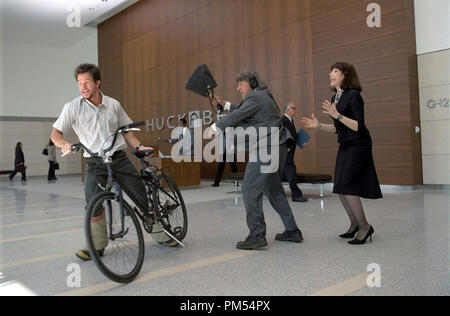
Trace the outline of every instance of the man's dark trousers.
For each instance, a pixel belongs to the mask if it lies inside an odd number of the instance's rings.
[[[215,180],[214,182],[215,184],[219,184],[220,183],[226,166],[227,160],[227,155],[225,152],[223,156],[223,161],[218,163],[218,168],[216,174]],[[235,158],[233,155],[230,157],[228,157],[230,166],[233,173],[237,173],[237,165],[234,159]]]
[[[294,160],[295,150],[290,149],[292,150],[288,152],[286,157],[286,161],[284,165],[283,172],[285,179],[289,182],[290,188],[292,194],[292,198],[302,197],[303,196],[302,192],[298,186],[297,183],[297,173],[296,166]]]

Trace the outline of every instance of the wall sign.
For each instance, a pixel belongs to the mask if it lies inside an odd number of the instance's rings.
[[[437,100],[432,99],[427,102],[427,106],[429,109],[444,108],[450,108],[450,103],[449,98],[438,98],[440,99],[435,99]]]
[[[154,118],[146,121],[147,132],[154,131],[161,131],[166,128],[173,129],[178,126],[178,122],[182,119],[186,119],[188,123],[188,127],[193,127],[194,122],[200,119],[204,127],[213,124],[213,114],[211,110],[199,111],[201,110],[195,110],[188,113],[172,115],[165,117]],[[223,115],[216,115],[216,121],[220,119]]]

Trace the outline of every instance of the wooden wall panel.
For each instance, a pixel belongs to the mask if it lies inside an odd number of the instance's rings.
[[[99,26],[99,57],[104,79],[104,92],[121,101],[133,120],[151,119],[186,113],[192,110],[211,110],[207,100],[183,89],[186,81],[197,65],[207,63],[219,85],[214,92],[235,104],[241,101],[236,89],[235,77],[241,71],[251,69],[260,73],[267,82],[280,107],[291,100],[297,105],[298,113],[294,119],[299,129],[301,117],[315,113],[325,122],[328,118],[321,115],[320,102],[331,97],[328,80],[329,66],[340,59],[355,64],[364,88],[366,122],[373,136],[376,165],[383,184],[421,184],[420,138],[412,131],[419,120],[417,77],[417,59],[415,53],[414,18],[413,0],[379,0],[382,10],[382,28],[372,29],[366,26],[368,0],[142,0]],[[308,146],[295,155],[299,172],[333,173],[337,147],[336,136],[310,131],[312,137]],[[139,137],[148,144],[158,145],[158,137],[169,138],[171,130],[165,128],[162,132],[140,133]],[[216,170],[215,164],[202,163],[202,177],[213,178]],[[394,156],[388,157],[391,150],[397,150]]]
[[[122,74],[123,74],[125,68],[122,47],[124,40],[124,13],[122,13],[117,15],[112,19],[106,21],[98,26],[98,53],[99,65],[102,75],[102,90],[107,94],[111,95],[122,103],[124,102],[124,83]]]

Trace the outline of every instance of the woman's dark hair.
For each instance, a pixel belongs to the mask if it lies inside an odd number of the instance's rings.
[[[336,62],[331,66],[331,70],[336,69],[340,70],[344,75],[344,79],[340,87],[344,90],[356,90],[360,93],[362,91],[362,87],[360,82],[355,68],[352,64],[344,62]],[[336,92],[336,88],[332,87],[332,90]]]
[[[16,149],[19,148],[22,143],[21,142],[17,142],[15,149],[16,147]]]
[[[75,69],[74,74],[75,79],[78,80],[78,75],[80,74],[89,73],[92,75],[94,82],[101,80],[101,76],[99,68],[96,65],[92,64],[85,63],[80,65]]]
[[[50,138],[49,141],[48,145],[50,146],[54,146],[54,144]]]

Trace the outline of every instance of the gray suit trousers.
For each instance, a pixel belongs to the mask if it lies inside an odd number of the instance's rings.
[[[247,217],[247,224],[250,230],[249,237],[252,239],[258,239],[266,236],[266,226],[263,211],[263,194],[267,196],[272,206],[279,215],[287,231],[293,231],[298,229],[296,222],[289,204],[283,187],[281,181],[280,173],[283,171],[280,167],[278,172],[266,174],[261,173],[261,166],[264,164],[258,160],[257,162],[249,162],[246,169],[242,188],[243,196]],[[287,146],[283,144],[279,146],[280,154],[280,165],[283,166],[287,153]]]

